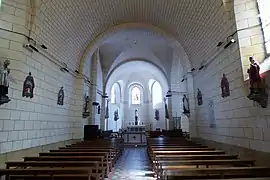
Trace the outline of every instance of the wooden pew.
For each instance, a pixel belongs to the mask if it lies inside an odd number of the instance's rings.
[[[107,175],[109,170],[106,166],[106,164],[104,160],[106,158],[103,156],[39,156],[35,157],[35,156],[33,157],[24,157],[24,161],[43,161],[99,161],[101,165],[100,170],[101,168],[101,173],[102,173],[104,177],[103,178]]]
[[[241,160],[237,159],[237,155],[227,155],[222,151],[214,151],[214,149],[210,150],[205,146],[188,141],[183,138],[175,138],[171,139],[163,139],[162,141],[157,139],[149,139],[148,146],[148,152],[152,155],[153,159],[153,167],[158,176],[157,177],[161,179],[192,179],[225,178],[237,178],[242,177],[246,178],[253,177],[270,177],[270,168],[260,167],[254,167],[254,161],[250,160]]]
[[[96,179],[94,180],[100,179],[101,175],[102,174],[97,171],[93,174],[93,170],[94,172],[96,167],[78,167],[80,168],[73,167],[67,168],[69,167],[61,168],[55,168],[57,167],[51,168],[44,168],[46,167],[38,168],[34,167],[30,167],[26,169],[20,168],[16,168],[10,169],[0,170],[0,174],[1,173],[7,176],[6,178],[10,180],[29,179],[41,179],[43,176],[43,179],[49,180],[53,179],[55,180],[60,179],[64,180],[65,179],[70,179],[71,176],[74,180],[74,178],[78,178],[81,180],[80,176],[85,178],[81,178],[83,179],[91,180]]]
[[[113,158],[109,152],[107,151],[102,151],[104,152],[99,151],[91,152],[83,152],[77,151],[79,152],[43,152],[38,154],[42,157],[43,156],[57,156],[55,157],[64,156],[87,156],[85,157],[90,156],[105,156],[105,160],[106,168],[107,166],[108,170],[111,170],[112,168]]]
[[[270,168],[262,167],[220,167],[216,168],[200,168],[180,169],[176,168],[176,169],[171,168],[164,171],[162,176],[164,180],[166,179],[170,180],[187,179],[206,179],[211,177],[212,178],[242,178],[263,177],[270,177]]]

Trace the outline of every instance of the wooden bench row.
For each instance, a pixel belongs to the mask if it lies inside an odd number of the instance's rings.
[[[122,153],[123,149],[123,139],[111,139],[107,140],[103,139],[98,139],[91,141],[84,141],[62,147],[59,147],[59,149],[51,150],[48,152],[43,152],[39,153],[39,156],[25,157],[24,156],[23,161],[14,161],[6,162],[6,169],[0,169],[0,175],[3,176],[5,175],[7,180],[23,180],[33,179],[46,180],[67,180],[71,179],[82,180],[88,180],[92,179],[99,180],[104,180]]]
[[[155,173],[158,179],[211,179],[216,178],[216,179],[239,178],[258,178],[256,177],[265,178],[270,178],[270,168],[262,167],[258,167],[254,166],[255,162],[254,160],[242,160],[238,159],[238,155],[229,155],[224,152],[220,150],[216,150],[213,148],[209,148],[200,144],[197,144],[191,141],[181,137],[176,138],[147,138],[147,149],[152,166]]]

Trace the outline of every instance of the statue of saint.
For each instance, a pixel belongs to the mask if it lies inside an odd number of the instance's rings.
[[[226,97],[230,96],[230,93],[229,82],[225,74],[224,73],[221,81],[221,86],[222,96],[223,98]]]
[[[188,99],[186,95],[184,94],[183,98],[182,102],[183,100],[183,108],[184,112],[183,113],[185,114],[189,114],[190,112]]]
[[[5,60],[3,64],[0,61],[0,105],[4,104],[9,102],[10,100],[8,96],[9,80],[10,69],[7,67],[10,65],[10,61],[9,60]]]
[[[90,115],[89,110],[89,105],[90,101],[89,96],[88,97],[85,93],[84,97],[84,101],[83,112],[83,118],[86,118]]]
[[[100,114],[100,105],[98,105],[97,115],[98,114]]]
[[[109,110],[108,103],[109,105],[109,100],[107,98],[106,103],[107,101],[106,105],[105,118],[108,119],[109,117]]]
[[[202,94],[200,90],[199,89],[198,87],[197,92],[197,96],[198,104],[199,106],[203,104]]]
[[[59,105],[63,105],[64,103],[64,92],[63,87],[61,87],[58,93],[58,99],[57,104]]]
[[[86,96],[85,94],[84,101],[84,111],[85,113],[88,112],[88,108],[90,100],[89,101],[89,96]]]
[[[159,110],[155,109],[155,119],[158,120],[159,120]]]
[[[118,110],[115,110],[114,113],[114,121],[117,121],[119,119]]]
[[[249,57],[250,65],[250,67],[247,72],[249,74],[250,84],[250,92],[249,97],[250,95],[259,94],[261,90],[261,79],[259,71],[260,71],[260,67],[259,66],[255,61],[253,57]]]
[[[135,125],[138,125],[138,111],[139,110],[135,109]]]
[[[31,75],[31,72],[29,72],[29,74],[26,78],[23,85],[23,92],[22,96],[24,97],[28,97],[33,98],[33,95],[34,97],[33,91],[35,87],[34,79]]]

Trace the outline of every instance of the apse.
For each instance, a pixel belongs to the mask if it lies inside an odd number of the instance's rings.
[[[138,60],[133,61],[129,61],[116,68],[111,74],[108,78],[106,86],[106,92],[109,96],[110,101],[109,106],[109,111],[110,117],[105,121],[108,125],[107,130],[119,131],[119,129],[126,129],[128,126],[137,124],[145,126],[148,129],[166,129],[165,113],[164,102],[164,97],[169,88],[167,78],[164,73],[158,67],[153,64],[146,61]],[[118,112],[119,119],[115,122],[115,112]],[[137,122],[135,122],[135,116],[138,116]],[[156,115],[157,110],[159,116],[157,119]]]

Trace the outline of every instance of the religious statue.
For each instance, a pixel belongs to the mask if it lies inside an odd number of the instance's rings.
[[[114,111],[114,121],[117,121],[119,119],[118,110],[118,109]]]
[[[260,67],[255,61],[253,57],[249,57],[250,65],[250,67],[247,72],[249,74],[250,84],[250,94],[248,95],[258,94],[259,94],[259,93],[261,89],[261,79],[259,71],[260,71]]]
[[[168,119],[169,119],[169,114],[167,104],[165,100],[165,118]]]
[[[100,114],[100,105],[98,105],[97,110],[97,114]]]
[[[221,80],[221,85],[222,97],[224,98],[230,96],[230,93],[229,82],[225,74],[223,74],[223,76]]]
[[[159,110],[155,109],[155,119],[158,120],[159,120]]]
[[[265,108],[267,107],[268,99],[268,94],[266,90],[266,86],[264,81],[263,80],[260,75],[260,67],[258,63],[257,64],[253,57],[249,57],[250,65],[250,67],[247,72],[249,74],[250,88],[250,92],[248,96],[247,97],[251,100],[255,101],[261,105],[261,107]]]
[[[64,92],[63,87],[61,87],[58,93],[58,99],[57,104],[59,105],[63,105],[64,103]]]
[[[33,98],[34,94],[33,95],[33,91],[35,87],[34,78],[32,76],[30,71],[29,74],[26,78],[23,85],[23,91],[22,96],[24,97],[28,97]]]
[[[107,120],[109,117],[109,109],[108,104],[109,100],[107,98],[106,102],[106,106],[105,117]]]
[[[182,101],[183,101],[183,112],[184,110],[183,114],[186,114],[188,117],[190,113],[189,102],[187,96],[184,94]]]
[[[138,111],[139,110],[135,109],[135,125],[138,125]]]
[[[199,106],[203,104],[202,94],[199,88],[197,90],[197,96],[198,104]]]
[[[90,113],[89,112],[89,101],[90,103],[89,95],[88,97],[85,93],[84,100],[84,107],[83,118],[84,118],[88,117]]]
[[[5,60],[3,64],[0,61],[0,105],[7,103],[11,100],[10,99],[8,96],[9,83],[9,79],[8,78],[10,73],[10,69],[7,67],[10,65],[10,61],[9,60]]]

